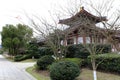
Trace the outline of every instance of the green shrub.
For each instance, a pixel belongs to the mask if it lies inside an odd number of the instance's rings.
[[[14,61],[20,61],[23,56],[24,55],[17,55],[14,57]]]
[[[72,62],[76,64],[80,67],[81,67],[82,63],[83,60],[79,58],[64,58],[63,61],[68,61]]]
[[[55,63],[50,66],[50,76],[52,80],[74,80],[78,75],[79,77],[80,71],[80,70],[78,66],[79,65],[77,65],[74,63],[67,61],[63,61],[61,62]]]
[[[46,70],[48,66],[54,62],[54,58],[49,55],[46,55],[37,60],[37,63],[38,69],[42,70]]]
[[[71,58],[75,58],[73,57],[85,59],[90,55],[89,51],[85,48],[83,44],[79,44],[77,45],[72,45],[68,46],[67,52],[68,51],[66,55],[66,57]],[[107,44],[100,44],[96,45],[97,52],[99,50],[100,51],[101,50],[100,54],[101,53],[107,53],[111,52],[111,45]],[[86,44],[89,45],[95,45],[93,44]]]
[[[32,56],[30,57],[34,56],[34,58],[38,58],[36,59],[43,57],[41,56],[49,55],[53,55],[54,54],[50,47],[39,47],[38,44],[29,44],[27,48],[27,49],[26,53],[30,55]]]
[[[48,47],[40,47],[39,49],[39,53],[40,57],[47,55],[53,55],[54,54],[52,50]]]
[[[28,55],[18,55],[14,57],[14,61],[20,61],[32,58],[32,55],[30,54],[26,54]]]
[[[4,52],[1,48],[0,53],[0,54],[4,54],[2,53]]]
[[[89,52],[86,50],[82,44],[77,44],[79,45],[72,45],[68,46],[68,50],[66,51],[68,51],[66,57],[71,58],[75,58],[73,57],[80,58],[87,58],[89,56]]]
[[[27,53],[28,57],[31,57],[29,58],[33,57],[39,59],[37,58],[41,58],[40,57],[38,46],[37,44],[29,44],[27,48],[26,55]]]
[[[101,53],[110,53],[112,48],[110,44],[99,44],[96,46],[97,50],[102,50]]]
[[[29,59],[33,58],[31,57],[38,58],[40,57],[38,49],[38,45],[36,44],[29,44],[27,47],[26,53],[27,54],[23,55],[18,56],[20,55],[16,56],[15,55],[14,61],[20,61],[28,59]]]
[[[113,53],[111,54],[100,54],[96,56],[96,63],[98,64],[100,61],[101,63],[99,65],[97,69],[100,70],[101,70],[109,72],[113,72],[120,73],[120,55],[118,54]],[[89,64],[90,66],[90,61]],[[101,62],[101,61],[102,61],[102,62]]]

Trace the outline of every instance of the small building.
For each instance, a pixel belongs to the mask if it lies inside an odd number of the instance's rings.
[[[80,11],[73,16],[69,18],[61,20],[59,20],[59,24],[63,24],[68,26],[70,27],[65,30],[66,34],[68,34],[68,35],[62,42],[63,45],[78,44],[82,43],[83,44],[90,43],[94,43],[96,41],[99,43],[103,43],[101,44],[107,43],[107,39],[106,38],[102,32],[106,30],[102,28],[96,26],[96,24],[101,22],[103,21],[107,21],[106,17],[101,17],[101,16],[99,17],[92,14],[88,12],[83,8],[85,7],[82,7]],[[119,38],[119,41],[120,39],[120,37],[118,37],[118,35],[117,34],[116,38]]]

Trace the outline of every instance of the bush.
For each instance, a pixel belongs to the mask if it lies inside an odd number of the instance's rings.
[[[68,51],[66,57],[71,58],[75,58],[73,57],[79,58],[86,59],[90,54],[87,49],[82,45],[84,44],[80,44],[76,45],[72,45],[68,46],[68,50],[66,51]],[[107,53],[111,52],[111,45],[107,44],[99,44],[96,46],[97,50],[102,50],[101,53]],[[86,44],[89,45],[91,44]],[[93,45],[94,45],[94,44],[93,43]]]
[[[43,47],[39,48],[39,53],[40,57],[47,55],[53,55],[54,54],[52,50],[50,48],[46,47]]]
[[[81,59],[86,58],[89,56],[89,52],[86,50],[82,44],[77,44],[79,45],[74,45],[68,46],[68,50],[66,51],[68,51],[66,57],[71,58],[75,58],[73,57],[79,58],[83,58]]]
[[[50,66],[50,76],[52,80],[74,80],[78,75],[79,77],[80,71],[80,70],[78,66],[79,65],[77,65],[74,63],[67,61],[63,61],[61,62],[55,63]]]
[[[80,67],[81,67],[82,63],[83,60],[79,58],[64,58],[63,61],[68,61],[72,62],[76,64]]]
[[[27,48],[27,52],[26,50],[27,55],[31,58],[31,57],[38,58],[36,59],[40,58],[39,50],[38,47],[40,47],[36,44],[29,44]]]
[[[0,53],[0,54],[4,54],[2,53],[4,52],[1,48]]]
[[[37,63],[38,69],[42,70],[46,70],[50,64],[52,64],[54,62],[54,58],[49,55],[46,55],[37,60]]]
[[[23,56],[24,55],[17,55],[14,57],[14,61],[20,61]]]
[[[32,58],[32,55],[30,54],[26,54],[28,55],[18,55],[14,57],[14,61],[20,61]]]
[[[100,54],[96,56],[96,63],[98,64],[100,61],[101,63],[99,65],[97,69],[100,70],[106,71],[109,72],[115,72],[120,73],[120,55],[118,54],[114,54],[116,53],[112,54],[114,53],[110,54]],[[90,63],[89,64],[90,66]],[[101,62],[101,61],[102,61],[102,62]]]
[[[100,53],[110,53],[112,48],[110,44],[99,44],[96,46],[97,50],[100,50],[101,48],[102,52]]]

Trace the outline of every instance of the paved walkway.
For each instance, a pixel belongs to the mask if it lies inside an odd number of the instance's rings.
[[[0,80],[36,80],[36,79],[26,72],[25,69],[26,68],[34,65],[34,63],[21,63],[11,62],[7,60],[1,55],[0,56]]]

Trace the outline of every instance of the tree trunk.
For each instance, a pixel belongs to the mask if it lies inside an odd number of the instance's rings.
[[[94,80],[97,80],[97,75],[96,70],[93,70],[93,76]]]
[[[92,62],[93,72],[93,76],[94,80],[97,80],[97,76],[96,69],[96,62],[95,64],[96,61],[94,56],[92,59]]]

